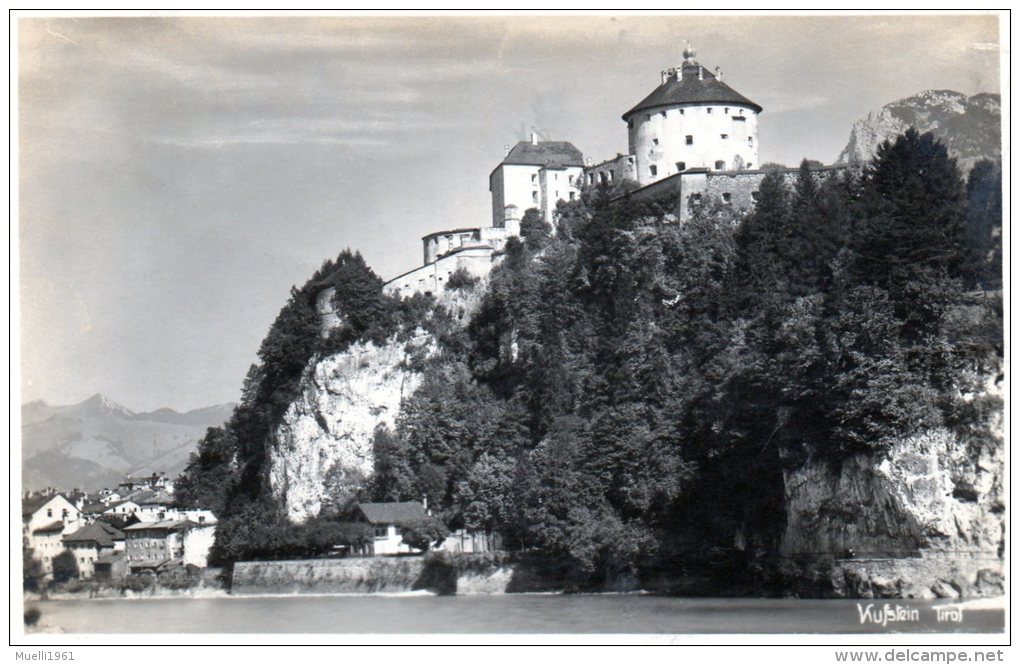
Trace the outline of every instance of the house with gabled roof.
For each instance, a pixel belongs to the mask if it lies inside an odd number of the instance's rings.
[[[121,552],[125,549],[125,537],[122,531],[103,521],[98,520],[62,537],[63,546],[75,556],[80,579],[90,579],[94,576],[95,570],[94,566],[96,561],[105,556]]]
[[[61,494],[27,496],[22,503],[22,524],[23,546],[31,552],[33,557],[39,560],[46,575],[52,575],[52,560],[64,550],[62,536],[78,529],[82,523],[81,515],[77,508]]]
[[[379,503],[358,503],[353,511],[352,520],[370,525],[374,531],[374,540],[365,553],[377,555],[409,554],[418,551],[403,542],[403,529],[408,526],[431,519],[421,502],[381,502]]]

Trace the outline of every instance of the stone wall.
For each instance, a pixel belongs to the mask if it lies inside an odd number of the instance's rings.
[[[424,568],[424,557],[377,557],[309,560],[237,562],[234,566],[231,587],[231,594],[279,593],[395,593],[412,591]]]

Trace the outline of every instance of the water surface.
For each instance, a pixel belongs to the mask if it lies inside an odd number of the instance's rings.
[[[610,595],[510,594],[506,595],[441,597],[428,595],[382,596],[248,596],[199,598],[87,600],[60,600],[35,603],[42,612],[41,628],[58,632],[81,633],[489,633],[620,633],[643,634],[958,632],[1003,633],[1005,611],[986,602],[963,606],[962,622],[938,621],[935,605],[947,605],[949,601],[821,600],[739,598],[682,598],[635,594]],[[885,605],[916,610],[917,619],[882,625],[859,619],[870,603],[870,616],[881,616]]]

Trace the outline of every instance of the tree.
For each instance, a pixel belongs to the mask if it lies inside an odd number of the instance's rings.
[[[34,592],[40,589],[41,582],[45,575],[41,562],[33,556],[33,551],[24,546],[23,551],[23,590]]]
[[[235,461],[238,445],[232,429],[221,427],[211,427],[198,444],[198,450],[190,454],[188,464],[175,483],[174,497],[176,504],[184,508],[207,509],[218,515],[224,514],[231,487],[236,480],[236,470]]]
[[[537,248],[542,246],[552,233],[552,228],[548,222],[544,219],[540,211],[536,208],[528,208],[523,215],[520,224],[520,235],[525,238],[527,245],[532,248]]]
[[[52,584],[62,584],[70,580],[79,578],[79,570],[76,557],[72,551],[66,549],[52,559],[52,564],[53,573],[52,575]]]
[[[437,519],[428,516],[428,518],[400,525],[402,534],[402,542],[413,548],[427,552],[433,545],[438,545],[445,539],[449,532],[445,525]]]

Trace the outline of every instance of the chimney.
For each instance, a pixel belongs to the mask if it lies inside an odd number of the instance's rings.
[[[665,69],[661,71],[661,83],[664,84],[668,81],[669,77],[669,69]]]
[[[718,65],[716,68],[715,66],[715,75],[717,79],[717,80],[722,81],[723,79],[723,74],[721,69]]]
[[[531,141],[532,145],[536,145],[538,144],[537,135],[533,130],[531,133]]]
[[[509,144],[505,144],[504,147],[504,156],[508,155],[511,149],[511,147]]]

